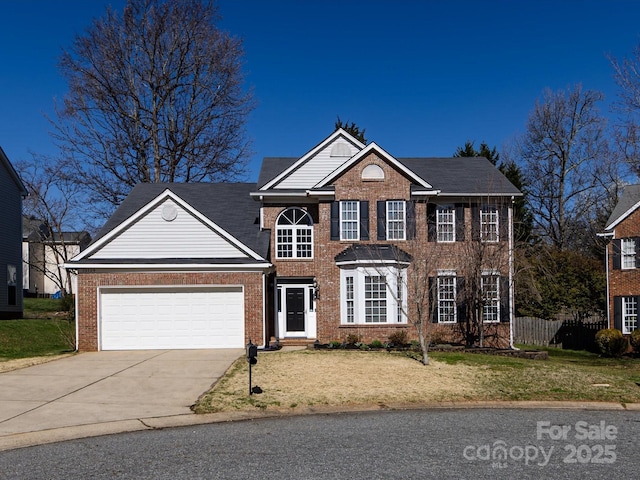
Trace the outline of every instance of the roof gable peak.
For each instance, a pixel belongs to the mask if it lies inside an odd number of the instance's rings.
[[[259,190],[268,190],[274,188],[293,188],[286,183],[288,178],[293,185],[300,180],[291,180],[297,172],[302,178],[301,170],[312,160],[323,152],[334,159],[334,163],[341,163],[345,159],[352,157],[356,152],[360,151],[367,146],[343,129],[339,128],[317,145],[310,150],[282,172],[262,186]],[[306,175],[318,177],[318,173],[315,171]],[[331,145],[331,150],[327,151]]]

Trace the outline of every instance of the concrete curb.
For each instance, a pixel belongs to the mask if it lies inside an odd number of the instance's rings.
[[[570,402],[548,401],[478,401],[474,402],[433,402],[418,404],[395,403],[371,405],[298,407],[294,409],[272,409],[261,411],[224,412],[207,414],[187,414],[162,417],[154,417],[84,425],[0,436],[0,452],[3,451],[71,440],[107,435],[139,431],[192,426],[233,421],[242,421],[291,416],[316,415],[401,410],[458,409],[542,409],[604,411],[640,411],[640,403],[628,404],[609,402]]]

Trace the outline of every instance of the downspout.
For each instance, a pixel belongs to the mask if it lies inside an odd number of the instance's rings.
[[[610,315],[611,317],[610,289],[610,281],[609,274],[610,276],[609,265],[609,241],[605,248],[606,275],[606,300],[607,322],[608,328],[612,328],[611,320]]]
[[[263,286],[262,293],[262,317],[263,338],[263,342],[260,348],[265,348],[269,342],[266,338],[267,334],[266,323],[266,310],[267,306],[266,303],[266,299],[267,281],[266,274],[263,270],[262,275]]]

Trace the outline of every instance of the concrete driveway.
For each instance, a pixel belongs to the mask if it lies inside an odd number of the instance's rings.
[[[189,408],[211,385],[217,381],[237,358],[244,354],[244,349],[216,349],[212,350],[186,350],[120,351],[84,353],[43,364],[0,374],[0,450],[30,444],[88,435],[148,428],[153,419],[183,415],[194,415]]]

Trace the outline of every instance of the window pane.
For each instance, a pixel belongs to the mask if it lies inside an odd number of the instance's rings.
[[[392,240],[405,240],[405,201],[387,201],[387,239]]]
[[[354,323],[354,277],[345,277],[346,299],[346,319],[347,323]]]
[[[293,257],[293,229],[289,228],[277,228],[277,237],[276,241],[277,245],[277,258],[288,258]]]
[[[623,297],[623,333],[628,334],[637,328],[637,312],[638,308],[637,301],[636,297]]]
[[[499,277],[496,275],[486,275],[481,278],[481,282],[483,305],[483,321],[488,322],[499,322]]]
[[[437,231],[437,241],[442,242],[451,242],[455,241],[455,210],[450,207],[440,207],[437,211],[436,219]]]
[[[442,276],[438,278],[438,322],[443,323],[452,323],[456,321],[456,305],[455,301],[456,293],[455,284],[456,276]]]
[[[346,240],[357,240],[359,236],[358,226],[359,222],[359,218],[358,214],[359,210],[359,201],[341,201],[341,226],[340,230],[341,234],[341,239]]]
[[[385,277],[379,276],[365,276],[365,323],[381,323],[386,322],[386,309],[387,305],[386,300],[386,288]]]
[[[299,208],[290,208],[280,215],[277,222],[278,226],[276,232],[276,258],[312,258],[313,254],[313,230],[311,218],[307,212]]]
[[[621,247],[622,269],[631,269],[636,267],[636,250],[635,239],[622,239],[621,243]]]
[[[480,211],[480,226],[481,240],[485,241],[492,242],[498,241],[498,214],[497,209],[493,208],[487,208]]]

